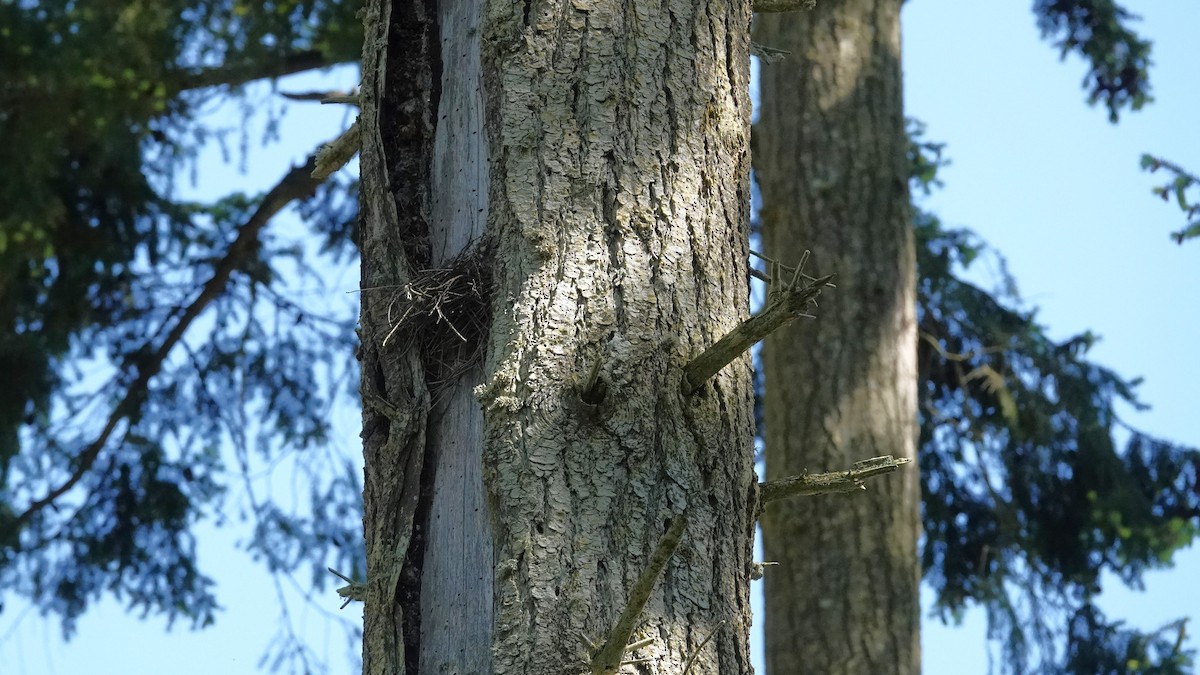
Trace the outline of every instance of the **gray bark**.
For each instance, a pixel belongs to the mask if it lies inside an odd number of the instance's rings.
[[[430,399],[425,366],[417,341],[403,340],[384,346],[392,330],[391,311],[397,290],[412,282],[429,257],[426,247],[432,203],[430,175],[436,114],[435,79],[440,66],[434,56],[438,38],[435,17],[424,3],[372,0],[364,9],[365,38],[360,116],[361,236],[360,386],[363,399],[364,527],[367,558],[367,579],[364,606],[364,674],[383,675],[418,672],[421,609],[420,596],[429,497],[427,453]]]
[[[363,273],[362,339],[368,576],[364,634],[364,668],[370,673],[587,673],[596,643],[604,642],[671,519],[685,513],[690,523],[641,615],[633,640],[652,638],[625,658],[642,660],[649,673],[679,673],[693,656],[692,673],[750,673],[748,579],[757,487],[753,470],[751,391],[748,359],[738,359],[691,396],[681,386],[684,364],[747,316],[749,3],[718,0],[650,5],[606,1],[584,4],[468,0],[375,2],[367,3],[362,101]],[[454,266],[462,250],[482,257],[491,273],[491,316],[478,337],[487,350],[481,363],[447,381],[418,336],[393,336],[396,292],[431,268]],[[583,382],[597,361],[605,396],[584,395]]]
[[[792,52],[785,60],[762,69],[761,121],[755,128],[755,166],[763,197],[764,248],[771,257],[786,261],[811,248],[816,273],[837,272],[837,289],[821,295],[817,320],[770,337],[764,346],[767,473],[769,479],[849,465],[858,460],[883,455],[916,459],[915,255],[907,189],[900,67],[899,0],[841,0],[819,3],[812,12],[756,17],[755,42]],[[766,570],[766,637],[768,670],[773,673],[876,674],[919,672],[918,558],[919,504],[917,472],[911,468],[871,481],[866,492],[769,503],[763,517],[765,558],[781,563]]]

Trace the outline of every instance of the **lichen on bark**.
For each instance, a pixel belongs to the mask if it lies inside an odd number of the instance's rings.
[[[363,217],[387,219],[389,207],[398,212],[387,247],[364,236],[364,282],[401,284],[467,246],[484,246],[491,257],[494,293],[481,370],[464,374],[445,403],[424,402],[422,490],[410,531],[421,533],[421,563],[404,567],[419,574],[420,613],[417,640],[420,672],[473,672],[538,673],[583,672],[623,609],[630,591],[671,519],[685,512],[692,523],[642,612],[637,638],[651,638],[628,657],[650,659],[659,673],[679,673],[692,658],[692,673],[748,673],[749,573],[757,483],[753,470],[752,391],[748,357],[739,358],[690,396],[680,390],[683,365],[747,317],[749,3],[671,0],[663,5],[614,2],[398,2],[417,14],[437,9],[440,66],[416,74],[441,77],[427,99],[390,99],[395,74],[363,79]],[[435,105],[426,180],[432,192],[403,194],[388,168],[398,161],[386,133],[389,116],[412,111]],[[375,639],[410,606],[374,606],[368,594],[366,640]],[[487,617],[490,645],[460,635],[456,617]],[[604,396],[581,397],[581,386],[599,360]],[[405,379],[425,386],[423,354],[416,354]],[[368,346],[364,323],[364,352],[372,358],[399,358]],[[474,587],[487,593],[486,602],[461,597]],[[484,518],[485,530],[471,530],[468,513]],[[468,508],[477,484],[488,500]],[[392,384],[379,395],[391,398],[405,388]],[[478,57],[478,81],[470,80],[473,54]],[[461,530],[441,521],[452,512]]]
[[[662,672],[676,672],[721,621],[727,621],[692,672],[748,673],[748,588],[754,485],[749,364],[744,357],[720,373],[708,388],[692,398],[679,391],[683,364],[746,317],[749,5],[742,3],[673,1],[668,3],[488,3],[483,39],[492,151],[491,209],[498,247],[497,292],[486,382],[479,392],[485,411],[485,472],[497,544],[495,670],[499,673],[562,673],[589,661],[585,640],[564,651],[564,635],[604,640],[670,517],[687,511],[692,525],[644,613],[645,631],[659,639],[629,656],[655,660]],[[599,357],[608,393],[593,417],[577,415],[578,384]]]

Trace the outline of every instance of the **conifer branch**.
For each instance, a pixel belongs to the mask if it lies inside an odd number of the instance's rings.
[[[760,503],[765,505],[769,502],[790,497],[849,492],[866,489],[865,479],[892,472],[912,460],[888,455],[857,461],[850,470],[812,474],[807,473],[782,479],[760,483]]]
[[[352,92],[340,91],[318,91],[290,92],[280,91],[280,95],[290,100],[302,102],[318,102],[324,104],[342,103],[347,104],[358,105],[359,99],[358,95]]]
[[[310,70],[326,68],[357,60],[357,56],[350,58],[341,58],[316,50],[309,50],[286,54],[277,59],[238,63],[227,63],[220,66],[196,70],[185,76],[179,86],[179,91],[183,91],[218,86],[237,86],[261,79],[273,79]]]
[[[120,423],[139,415],[148,393],[151,378],[160,372],[168,356],[195,320],[225,289],[234,271],[242,267],[256,249],[261,231],[271,218],[293,201],[311,196],[322,181],[311,177],[317,162],[315,152],[304,165],[292,168],[263,198],[255,212],[238,229],[238,234],[214,268],[211,276],[188,305],[173,312],[153,335],[167,334],[155,348],[153,336],[140,348],[128,356],[122,365],[123,376],[136,369],[137,374],[127,388],[123,397],[110,413],[102,430],[75,458],[73,471],[62,483],[48,491],[45,496],[32,502],[15,520],[14,526],[19,527],[75,486],[94,465]]]
[[[651,595],[654,586],[678,545],[687,526],[687,516],[682,514],[674,519],[660,540],[647,564],[631,590],[624,610],[606,642],[595,654],[590,664],[593,675],[615,675],[619,670],[623,661],[623,655],[630,649],[629,641],[641,612]]]

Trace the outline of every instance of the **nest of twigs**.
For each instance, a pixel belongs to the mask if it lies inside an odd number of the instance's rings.
[[[471,250],[451,261],[445,267],[422,270],[409,282],[395,290],[389,302],[387,316],[390,328],[382,343],[382,347],[418,347],[424,361],[429,384],[436,385],[451,381],[477,363],[482,353],[489,324],[492,281],[490,268],[483,263],[487,257],[483,252]]]

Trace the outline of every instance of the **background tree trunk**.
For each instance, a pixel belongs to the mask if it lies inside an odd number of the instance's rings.
[[[669,521],[685,514],[691,523],[643,612],[634,639],[653,638],[626,658],[647,659],[658,673],[680,673],[694,655],[693,673],[750,673],[748,579],[756,493],[749,363],[741,358],[693,395],[681,393],[682,366],[747,316],[749,3],[714,0],[654,6],[603,1],[589,4],[401,1],[368,3],[362,110],[363,268],[362,339],[368,576],[363,659],[367,673],[570,673],[587,671],[594,641],[606,639]],[[395,325],[398,302],[438,267],[469,275],[489,290],[490,316],[481,326],[455,325],[469,342],[448,361],[444,344]],[[472,344],[487,347],[481,366],[463,373]],[[599,386],[587,386],[596,363]]]
[[[811,248],[816,273],[838,272],[837,289],[821,295],[818,319],[772,335],[764,347],[767,473],[770,480],[811,470],[836,469],[879,454],[916,459],[915,253],[908,198],[900,60],[899,0],[820,1],[812,12],[756,16],[755,40],[765,46],[792,51],[783,61],[762,68],[761,120],[755,127],[755,171],[763,194],[762,220],[765,252],[786,263]],[[918,560],[915,548],[920,531],[917,471],[905,470],[871,483],[864,494],[770,503],[763,517],[765,558],[781,563],[766,575],[766,635],[768,672],[778,675],[797,673],[909,674],[919,672]]]

